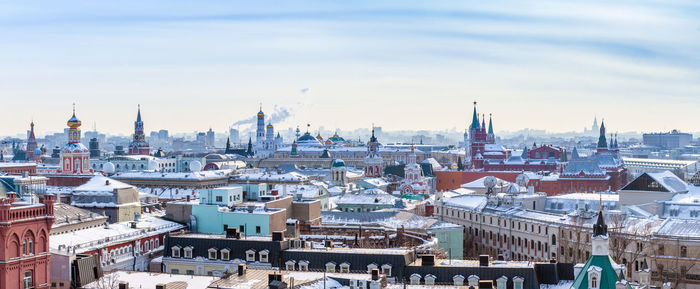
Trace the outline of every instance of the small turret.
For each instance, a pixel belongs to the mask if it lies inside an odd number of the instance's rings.
[[[604,119],[602,122],[601,120],[600,133],[600,134],[597,146],[598,149],[604,149],[608,147],[607,142],[605,135],[606,131],[604,123]]]

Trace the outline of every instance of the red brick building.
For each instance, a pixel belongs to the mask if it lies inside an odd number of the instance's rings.
[[[0,284],[0,288],[16,288],[20,289],[31,288],[49,288],[50,268],[49,233],[53,222],[53,209],[54,199],[53,195],[45,195],[41,204],[28,204],[16,202],[17,198],[14,193],[9,193],[6,198],[0,200],[0,239],[4,245],[0,249]]]
[[[21,175],[25,173],[32,175],[36,175],[36,171],[37,165],[34,163],[0,163],[0,173],[11,175]]]

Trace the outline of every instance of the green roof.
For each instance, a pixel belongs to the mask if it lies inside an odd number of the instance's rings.
[[[612,265],[614,262],[610,256],[591,256],[584,265],[579,274],[575,278],[574,282],[571,287],[573,289],[588,289],[588,269],[592,266],[596,266],[602,268],[601,276],[599,283],[599,289],[615,289],[616,282],[618,281],[618,277]],[[631,288],[629,284],[626,287]]]

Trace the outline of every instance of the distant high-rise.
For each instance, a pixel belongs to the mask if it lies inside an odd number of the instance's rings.
[[[89,144],[90,158],[96,159],[99,158],[101,153],[100,152],[98,139],[96,138],[91,138]]]
[[[208,147],[214,147],[215,145],[215,133],[211,128],[207,131],[206,136],[206,141],[205,145]]]
[[[234,143],[239,143],[240,141],[240,133],[238,129],[230,128],[229,133],[229,140]]]

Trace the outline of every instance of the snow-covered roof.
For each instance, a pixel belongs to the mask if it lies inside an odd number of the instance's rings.
[[[287,194],[295,196],[300,193],[304,199],[314,199],[319,197],[322,193],[322,187],[314,185],[283,185],[277,184],[279,185],[275,185],[274,189],[281,193],[283,193],[285,189]]]
[[[208,276],[185,275],[162,273],[145,272],[123,271],[117,271],[105,275],[103,280],[117,280],[114,282],[104,282],[96,281],[83,286],[83,288],[90,289],[100,289],[104,288],[104,284],[117,284],[120,282],[124,282],[128,283],[130,288],[156,288],[157,284],[179,283],[183,283],[187,289],[207,289],[211,283],[221,278],[220,277]],[[243,288],[251,288],[249,287],[240,287]]]
[[[443,205],[446,206],[459,208],[471,210],[475,210],[483,208],[487,202],[487,198],[482,195],[462,195],[457,197],[447,198],[443,198]]]
[[[231,174],[232,170],[227,169],[223,170],[214,170],[194,172],[166,172],[144,171],[136,171],[120,172],[114,175],[113,178],[124,179],[152,179],[175,180],[206,180],[226,178]]]
[[[660,184],[662,186],[672,193],[677,193],[688,192],[689,186],[682,180],[677,176],[670,171],[663,171],[661,172],[651,172],[645,173],[650,177]]]
[[[399,198],[389,194],[384,191],[380,189],[369,189],[362,192],[351,194],[352,193],[345,194],[341,196],[335,201],[336,205],[360,205],[364,204],[383,205],[394,205]]]
[[[256,181],[263,181],[261,182],[270,181],[295,181],[299,182],[308,180],[308,176],[298,172],[289,172],[284,174],[268,173],[257,173],[241,174],[233,176],[232,178],[237,180]]]
[[[134,188],[134,186],[112,179],[104,176],[100,174],[95,174],[89,181],[82,185],[74,189],[74,194],[79,194],[85,192],[112,192],[116,189],[123,189]]]
[[[146,236],[150,236],[181,229],[186,227],[178,223],[162,219],[153,214],[143,214],[139,220],[135,229],[131,227],[130,222],[123,222],[110,224],[106,227],[103,226],[74,231],[50,236],[49,244],[52,250],[57,250],[61,245],[74,247],[77,253],[87,252],[93,250],[106,247],[112,244],[117,244],[140,239]]]

